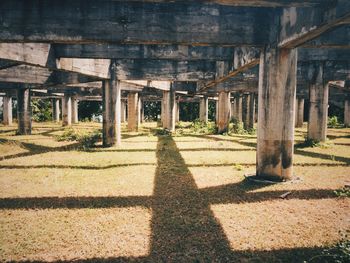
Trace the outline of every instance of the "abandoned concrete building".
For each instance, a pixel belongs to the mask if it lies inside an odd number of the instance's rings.
[[[12,100],[17,100],[18,134],[31,135],[32,125],[30,99],[35,98],[44,98],[52,101],[53,120],[67,127],[78,122],[78,101],[103,101],[103,147],[117,147],[122,145],[121,124],[127,122],[127,131],[137,131],[143,118],[143,103],[149,101],[161,101],[161,121],[163,128],[173,132],[179,119],[179,106],[183,101],[199,103],[199,120],[208,122],[208,101],[216,101],[216,126],[219,134],[227,132],[231,118],[242,121],[246,129],[257,126],[256,167],[256,177],[273,181],[287,181],[293,178],[294,128],[303,126],[305,109],[308,113],[307,138],[317,141],[325,141],[327,136],[328,103],[334,103],[344,110],[344,126],[350,126],[350,0],[209,0],[205,1],[127,0],[78,0],[74,1],[62,0],[43,1],[33,0],[0,0],[0,93],[3,98],[3,125],[13,125]]]

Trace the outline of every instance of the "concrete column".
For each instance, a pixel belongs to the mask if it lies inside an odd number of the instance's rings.
[[[115,72],[116,72],[114,62],[110,67],[110,80],[103,81],[102,89],[103,111],[103,147],[120,146],[121,142],[121,88],[120,81],[116,79]]]
[[[18,134],[23,135],[27,135],[31,134],[31,130],[32,126],[31,117],[32,111],[31,113],[30,93],[30,89],[26,88],[22,89],[18,89],[17,92],[17,108],[18,128]]]
[[[138,125],[140,126],[142,122],[143,124],[144,120],[144,112],[143,101],[139,96],[139,110],[138,114],[139,112],[138,119]]]
[[[350,127],[350,99],[346,99],[345,101],[344,108],[344,126],[346,127]]]
[[[162,127],[165,129],[169,128],[168,127],[168,119],[169,115],[168,111],[170,99],[170,92],[168,91],[163,91],[162,106],[161,118],[162,122]]]
[[[74,97],[73,96],[71,100],[72,104],[72,123],[78,123],[78,100]]]
[[[62,125],[65,126],[70,126],[72,123],[72,98],[70,94],[65,94],[62,101]]]
[[[242,112],[243,126],[245,130],[250,130],[254,128],[255,116],[255,95],[253,94],[247,94],[243,96],[242,107]]]
[[[257,144],[257,162],[256,173],[257,177],[278,181],[291,179],[293,175],[294,126],[294,113],[296,90],[297,54],[297,49],[281,49],[266,47],[261,53],[259,69],[258,115]]]
[[[230,113],[231,113],[230,119],[233,120],[231,119],[236,119],[237,114],[236,113],[236,108],[235,104],[237,102],[234,100],[232,101],[231,102],[231,109]]]
[[[126,104],[124,100],[122,100],[121,103],[121,122],[125,122],[126,120]]]
[[[228,132],[229,128],[230,116],[231,105],[230,104],[230,92],[220,92],[219,94],[218,107],[218,124],[217,122],[218,129],[218,133],[221,134],[227,132]]]
[[[4,96],[3,99],[3,124],[6,125],[12,125],[13,121],[12,112],[12,97],[8,96]]]
[[[179,116],[180,118],[180,102],[178,101],[177,100],[175,106],[176,111],[176,115],[175,122],[179,122],[180,120]]]
[[[299,128],[303,126],[304,112],[304,99],[302,98],[297,98],[296,100],[295,117],[295,127],[297,127]]]
[[[173,132],[175,131],[176,109],[176,98],[175,89],[173,84],[171,84],[170,91],[163,91],[163,99],[162,101],[163,107],[162,109],[164,113],[162,115],[163,121],[162,119],[163,128]]]
[[[200,121],[207,122],[208,122],[208,98],[204,96],[200,98],[200,106],[199,104],[200,110]]]
[[[60,106],[59,99],[52,99],[52,120],[55,122],[59,122],[60,120]]]
[[[324,80],[323,73],[323,63],[315,63],[313,66],[315,71],[314,72],[315,74],[313,80],[310,84],[309,89],[309,110],[308,133],[308,139],[316,141],[323,142],[326,140],[327,130],[328,108],[328,83]]]
[[[240,122],[244,121],[243,120],[242,115],[242,97],[240,96],[235,98],[235,103],[236,111],[235,109],[236,119]]]
[[[139,99],[138,93],[134,92],[129,92],[128,97],[128,131],[138,131],[139,121],[139,107],[140,103],[138,97]]]
[[[216,125],[218,125],[219,111],[219,105],[218,100],[215,100],[216,105],[215,103],[216,108],[215,115],[215,121]]]

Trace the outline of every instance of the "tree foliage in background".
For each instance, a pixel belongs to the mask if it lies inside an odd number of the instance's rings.
[[[161,102],[159,101],[146,101],[143,103],[145,120],[148,121],[156,121],[158,117],[158,114],[160,117],[161,111]]]
[[[102,116],[102,102],[96,101],[79,101],[78,108],[78,115],[80,120],[89,120],[89,121],[93,120],[94,117],[97,117]]]
[[[52,111],[51,100],[47,99],[33,99],[31,100],[32,114],[32,118],[34,121],[41,122],[52,120]]]
[[[193,121],[199,118],[199,103],[189,102],[181,102],[179,103],[180,107],[180,113],[179,111],[181,121]]]
[[[209,99],[208,106],[208,119],[214,121],[216,120],[216,101],[210,100]]]

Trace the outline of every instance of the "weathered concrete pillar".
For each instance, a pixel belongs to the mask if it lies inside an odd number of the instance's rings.
[[[221,134],[227,132],[228,132],[229,128],[230,118],[230,112],[231,108],[230,101],[230,92],[220,92],[219,94],[218,107],[218,125],[217,123],[218,129],[218,133]]]
[[[346,127],[350,127],[350,99],[346,99],[344,103],[344,126]]]
[[[236,113],[236,108],[235,104],[236,102],[237,101],[233,100],[230,105],[231,107],[230,114],[231,112],[230,120],[235,119],[236,119],[237,114]]]
[[[245,130],[250,130],[254,128],[255,116],[255,95],[253,94],[247,94],[243,96],[242,107],[243,111],[242,112],[243,126]]]
[[[176,101],[175,106],[176,113],[175,118],[175,122],[179,122],[180,120],[180,102],[178,101]]]
[[[52,100],[52,120],[55,122],[59,122],[60,120],[60,106],[59,99],[55,99],[57,98],[53,99]]]
[[[208,122],[208,98],[204,96],[200,98],[200,106],[199,104],[200,112],[200,121],[207,122]]]
[[[6,125],[12,125],[13,121],[12,110],[12,97],[8,96],[4,96],[3,99],[3,124]]]
[[[31,134],[31,130],[32,126],[31,116],[32,112],[31,113],[30,93],[30,89],[26,88],[22,89],[18,89],[17,92],[17,108],[18,128],[18,134],[23,135],[27,135]]]
[[[218,100],[215,100],[216,111],[215,112],[215,121],[216,125],[218,125],[219,111],[219,105]]]
[[[128,131],[138,131],[139,121],[140,120],[139,105],[140,105],[138,93],[134,92],[129,92],[128,97]]]
[[[298,98],[296,99],[295,114],[295,127],[297,127],[299,128],[303,126],[304,112],[304,99],[302,98]]]
[[[121,103],[121,122],[125,122],[126,120],[126,104],[124,100],[122,100]]]
[[[65,94],[62,100],[62,125],[65,126],[70,126],[72,123],[72,98],[70,94]]]
[[[73,96],[71,100],[72,104],[72,123],[75,124],[73,123],[78,123],[78,100],[74,97]]]
[[[163,124],[163,128],[167,129],[172,132],[176,131],[175,130],[176,118],[176,112],[177,114],[176,107],[176,98],[175,87],[172,83],[169,90],[171,91],[163,91],[163,106],[164,114],[161,115],[164,119]]]
[[[323,63],[316,63],[313,65],[315,74],[313,79],[310,83],[309,90],[309,110],[308,133],[308,139],[320,142],[324,142],[326,140],[327,130],[328,108],[328,82],[324,81]]]
[[[116,66],[112,61],[109,71],[111,76],[110,80],[103,81],[102,89],[103,111],[103,147],[120,146],[121,142],[121,88],[120,81],[116,79]]]
[[[242,97],[240,96],[235,98],[235,103],[236,111],[235,109],[236,119],[240,122],[244,121],[243,120],[242,115]]]
[[[260,64],[258,102],[257,157],[257,163],[256,176],[263,178],[278,181],[291,179],[293,175],[294,126],[294,113],[296,89],[297,53],[297,49],[281,49],[265,47],[260,58]]]

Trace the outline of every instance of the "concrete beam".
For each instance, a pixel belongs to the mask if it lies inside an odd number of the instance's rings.
[[[8,42],[83,43],[126,43],[149,44],[171,44],[204,45],[262,45],[268,42],[269,23],[275,9],[268,9],[215,5],[197,2],[189,2],[151,3],[124,1],[119,2],[111,0],[107,1],[81,0],[72,1],[64,0],[41,1],[31,0],[24,1],[18,0],[2,0],[0,4],[1,13],[0,42]]]
[[[339,0],[337,1],[332,1],[318,7],[302,8],[298,8],[292,7],[283,9],[280,20],[281,22],[281,28],[279,34],[279,42],[278,46],[281,48],[295,48],[311,40],[316,38],[326,32],[333,29],[338,26],[350,23],[350,2],[347,0]]]

